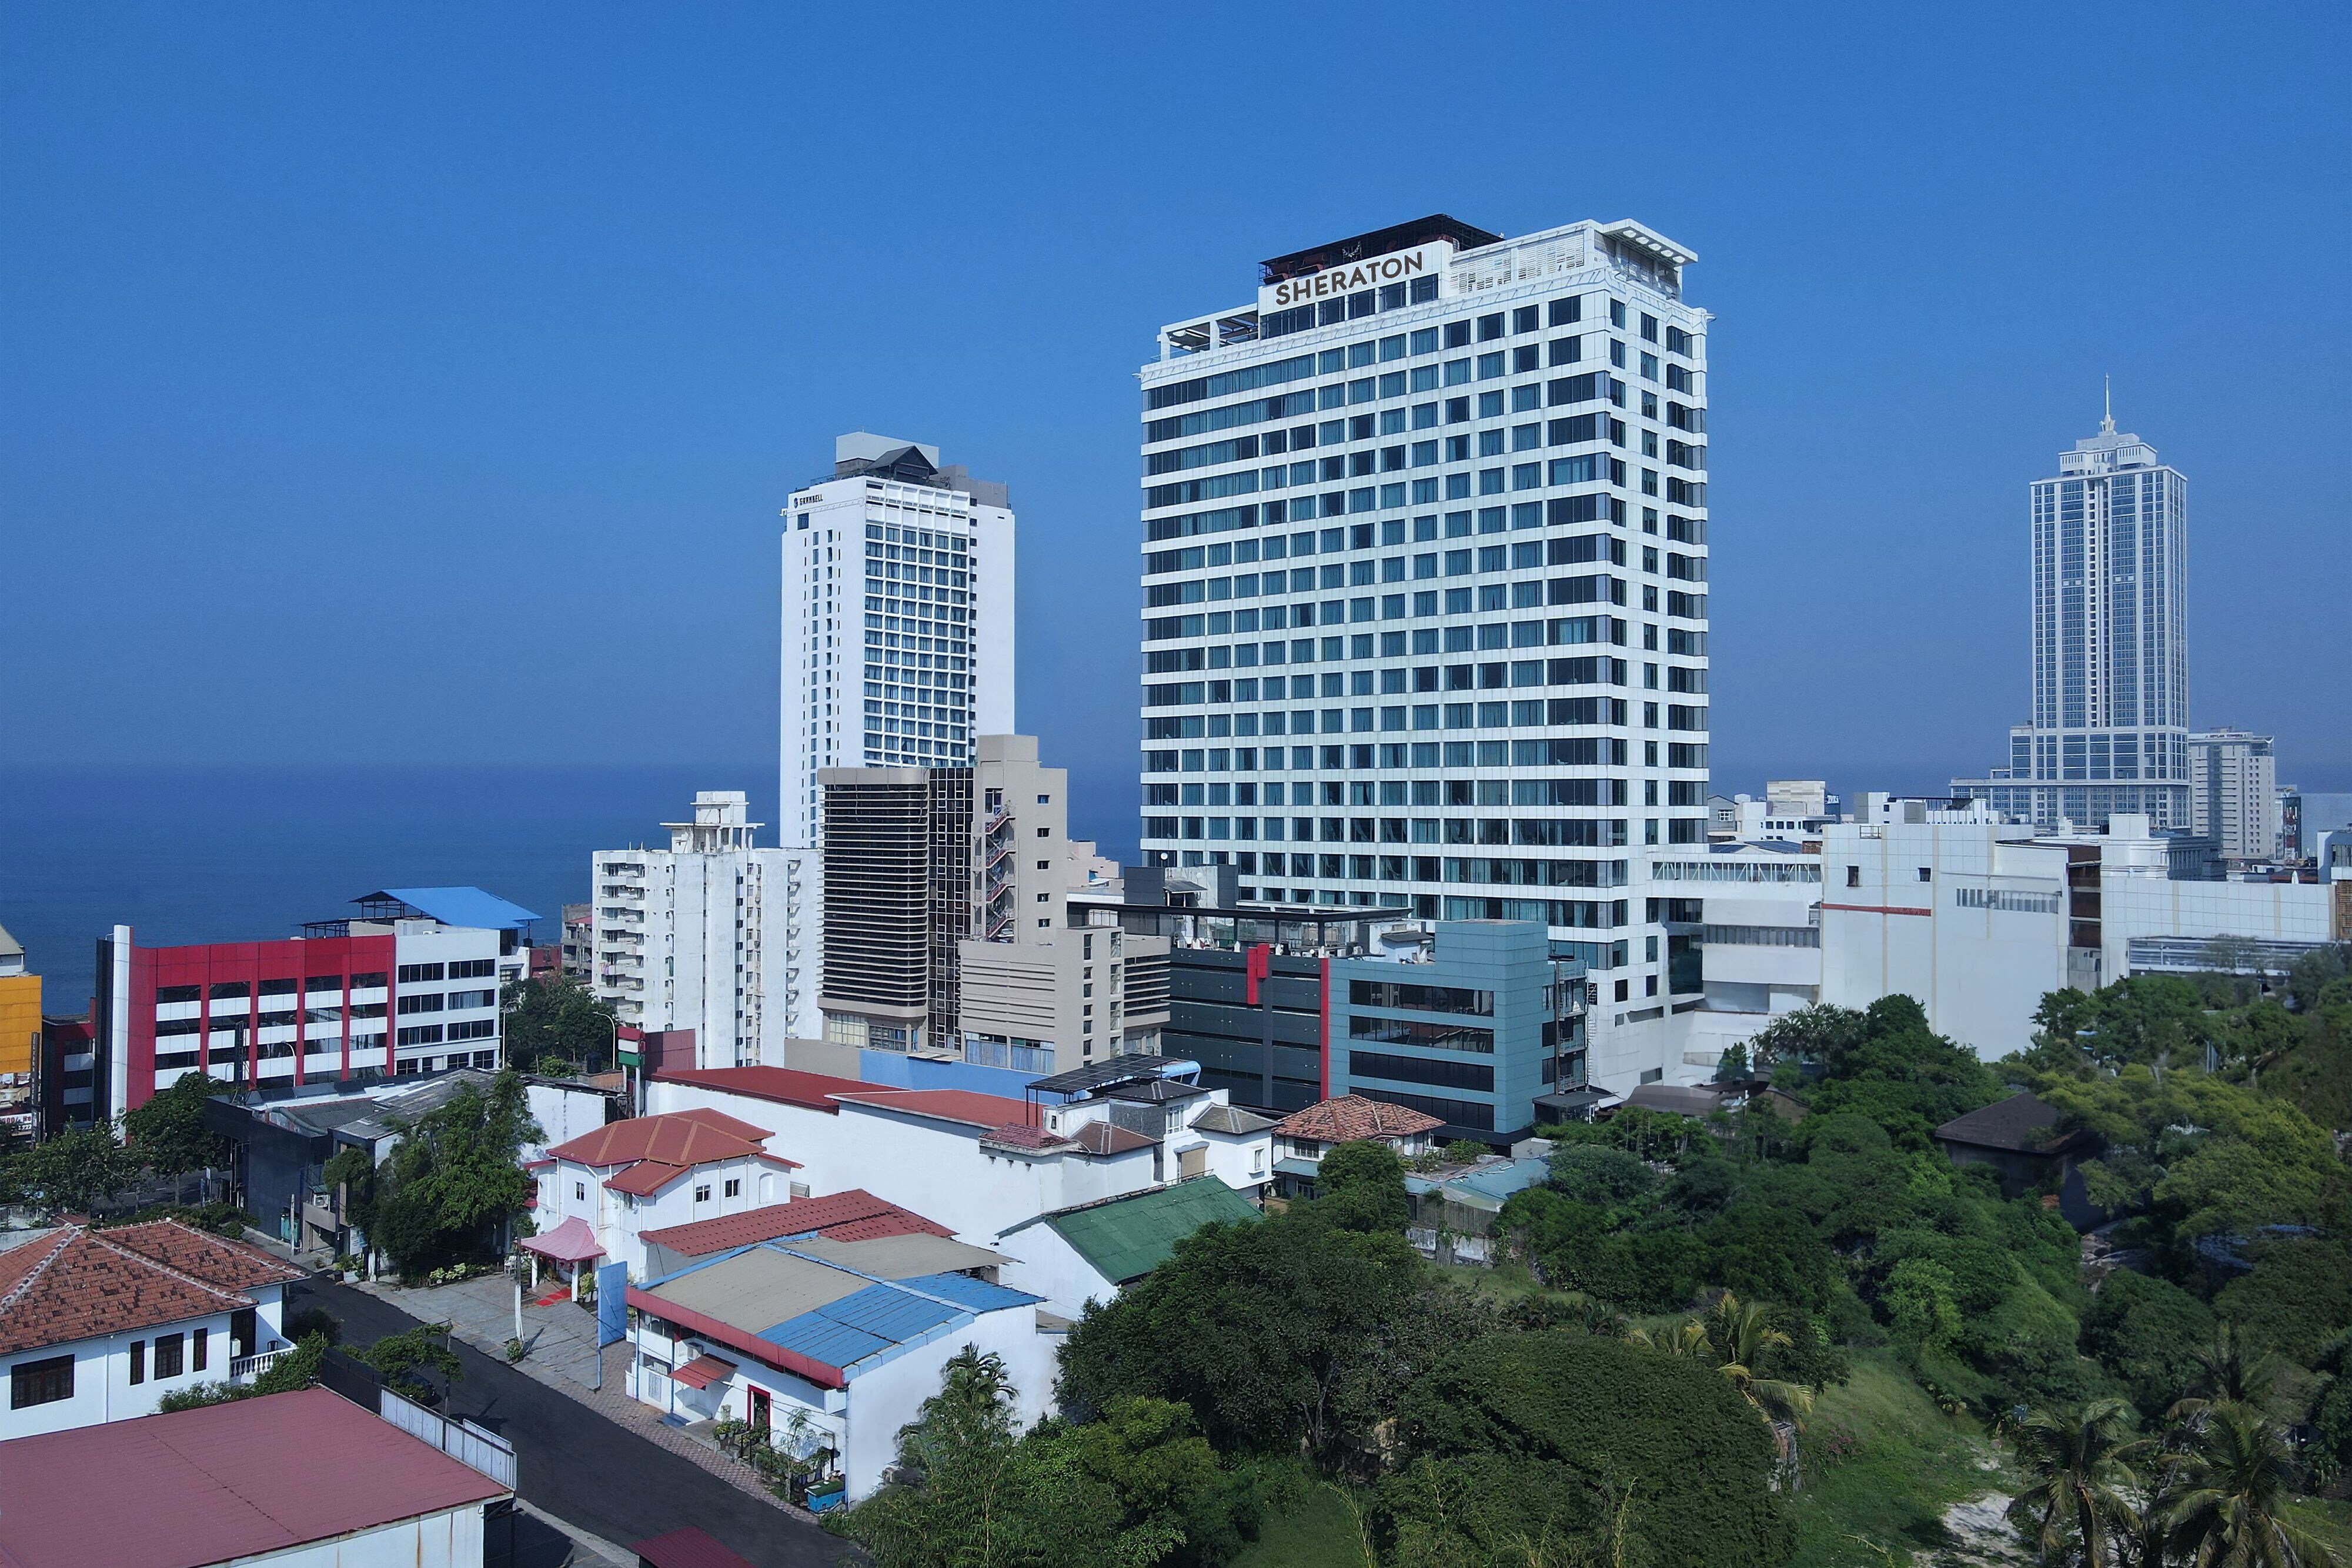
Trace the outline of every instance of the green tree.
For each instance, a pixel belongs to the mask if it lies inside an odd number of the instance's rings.
[[[249,1383],[236,1385],[224,1381],[201,1382],[163,1395],[159,1402],[160,1414],[307,1388],[318,1380],[319,1372],[334,1336],[329,1333],[315,1331],[297,1335],[296,1347]]]
[[[2294,1458],[2277,1427],[2251,1406],[2225,1402],[2213,1406],[2179,1476],[2166,1518],[2168,1541],[2178,1563],[2233,1568],[2319,1568],[2337,1563],[2336,1555],[2323,1543],[2284,1517],[2294,1472]]]
[[[369,1239],[387,1254],[404,1276],[414,1277],[457,1259],[495,1256],[505,1227],[523,1212],[533,1194],[533,1182],[518,1166],[520,1146],[543,1135],[530,1113],[523,1086],[513,1071],[500,1071],[486,1093],[464,1085],[446,1102],[404,1128],[392,1155],[373,1175],[374,1193],[366,1206]]]
[[[1324,1218],[1352,1229],[1402,1232],[1412,1218],[1412,1203],[1403,1181],[1403,1166],[1392,1147],[1377,1140],[1342,1142],[1325,1152],[1318,1165],[1316,1181],[1318,1196],[1314,1207]]]
[[[615,1016],[611,1007],[582,985],[560,977],[526,978],[507,984],[501,995],[502,1024],[509,1062],[537,1062],[542,1071],[551,1061],[571,1063],[588,1072],[604,1071],[614,1065]]]
[[[1778,1325],[1778,1312],[1762,1303],[1741,1301],[1728,1291],[1717,1301],[1704,1327],[1720,1373],[1745,1402],[1768,1422],[1785,1421],[1796,1426],[1812,1410],[1812,1392],[1802,1385],[1769,1375],[1771,1362],[1792,1346],[1790,1335]]]
[[[1549,1186],[1570,1200],[1604,1210],[1639,1199],[1659,1186],[1659,1176],[1646,1163],[1626,1149],[1593,1145],[1569,1145],[1556,1148],[1549,1159]]]
[[[2197,1348],[2214,1340],[2215,1321],[2208,1306],[2179,1287],[2162,1280],[2120,1269],[2106,1276],[2082,1322],[2081,1347],[2125,1382],[2143,1416],[2158,1416],[2190,1389],[2199,1374]]]
[[[2216,1312],[2233,1321],[2237,1332],[2302,1365],[2309,1365],[2336,1335],[2352,1326],[2352,1249],[2332,1237],[2312,1236],[2258,1241],[2248,1247],[2256,1265],[2251,1273],[2224,1288],[2213,1301]]]
[[[448,1343],[449,1324],[420,1324],[397,1333],[383,1336],[354,1354],[382,1374],[396,1391],[428,1401],[436,1396],[425,1373],[438,1373],[446,1384],[462,1379],[462,1364]]]
[[[2123,1562],[2129,1544],[2139,1538],[2140,1520],[2133,1500],[2145,1482],[2140,1466],[2153,1445],[2131,1434],[2128,1404],[2118,1398],[2103,1398],[2067,1412],[2036,1411],[2014,1426],[2011,1437],[2027,1483],[2009,1507],[2009,1519],[2030,1537],[2044,1563],[2080,1563],[2088,1568]]]
[[[234,1093],[234,1084],[201,1072],[187,1072],[122,1117],[123,1130],[135,1155],[158,1175],[175,1176],[227,1166],[231,1157],[230,1141],[204,1128],[204,1108],[212,1097]]]
[[[140,1159],[121,1145],[111,1123],[61,1133],[10,1157],[5,1185],[56,1211],[84,1213],[135,1186],[142,1172]]]
[[[1399,1418],[1407,1461],[1378,1486],[1378,1514],[1395,1564],[1644,1563],[1659,1568],[1777,1564],[1789,1559],[1794,1539],[1769,1483],[1780,1458],[1770,1433],[1706,1357],[1670,1358],[1623,1342],[1564,1333],[1495,1333],[1475,1339],[1449,1354],[1406,1397]]]

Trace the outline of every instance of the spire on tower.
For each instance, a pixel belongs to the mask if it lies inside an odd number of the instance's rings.
[[[2112,415],[2112,374],[2103,377],[2105,386],[2105,415],[2101,428],[2102,434],[2114,434],[2115,424]]]

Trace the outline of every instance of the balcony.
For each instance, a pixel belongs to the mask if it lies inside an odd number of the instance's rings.
[[[282,1345],[269,1351],[248,1356],[231,1358],[228,1368],[228,1380],[233,1385],[250,1383],[270,1369],[282,1358],[294,1353],[297,1347],[292,1345]]]

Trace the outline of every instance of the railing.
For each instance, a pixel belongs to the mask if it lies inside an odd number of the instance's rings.
[[[380,1390],[379,1414],[387,1421],[512,1490],[517,1487],[516,1452],[509,1442],[462,1418],[448,1419],[387,1389]]]
[[[295,1346],[288,1345],[274,1350],[243,1357],[234,1357],[229,1361],[228,1378],[233,1385],[251,1382],[272,1368],[279,1359],[293,1353]]]

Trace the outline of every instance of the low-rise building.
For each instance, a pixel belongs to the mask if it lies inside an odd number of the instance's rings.
[[[1438,1118],[1419,1111],[1354,1093],[1322,1101],[1282,1119],[1275,1127],[1277,1182],[1285,1197],[1314,1196],[1317,1172],[1323,1155],[1339,1144],[1369,1141],[1385,1144],[1402,1159],[1412,1159],[1433,1147],[1432,1136],[1445,1125]]]
[[[16,1568],[199,1568],[266,1563],[272,1568],[349,1568],[394,1563],[482,1568],[488,1516],[512,1498],[511,1490],[357,1404],[316,1387],[0,1444],[0,1560]]]
[[[0,927],[0,1116],[21,1115],[33,1098],[43,1035],[42,977],[29,971],[23,947],[4,927]],[[5,1147],[9,1129],[0,1123],[0,1147]],[[27,1124],[19,1130],[29,1134],[34,1129]]]
[[[767,1241],[700,1259],[627,1290],[628,1304],[636,1309],[627,1392],[646,1405],[688,1420],[741,1420],[767,1432],[775,1448],[819,1462],[820,1472],[839,1477],[852,1503],[871,1493],[895,1459],[897,1434],[939,1389],[947,1360],[967,1346],[1002,1357],[1013,1392],[1014,1419],[1024,1427],[1048,1408],[1062,1334],[1038,1317],[1038,1297],[982,1278],[1003,1262],[996,1254],[936,1235],[915,1233],[859,1241]]]
[[[242,1382],[257,1374],[284,1345],[283,1291],[306,1275],[257,1249],[168,1220],[102,1229],[68,1225],[0,1253],[0,1359],[8,1375],[8,1406],[0,1416],[0,1438],[16,1438],[152,1415],[163,1396],[207,1381]]]
[[[953,1238],[948,1227],[860,1189],[799,1198],[736,1214],[641,1233],[649,1277],[674,1273],[699,1260],[764,1242],[816,1239],[845,1242],[883,1239],[906,1234]]]
[[[635,1276],[644,1270],[643,1232],[750,1210],[791,1197],[801,1164],[771,1150],[773,1133],[718,1110],[701,1107],[616,1121],[551,1148],[531,1167],[538,1186],[535,1219],[543,1235],[571,1228],[593,1240],[594,1254],[574,1246],[562,1260],[574,1263],[599,1253],[610,1262],[625,1264]]]
[[[1176,1244],[1209,1223],[1244,1223],[1259,1218],[1259,1209],[1221,1180],[1198,1177],[1030,1218],[999,1234],[998,1247],[1008,1255],[1003,1282],[1035,1294],[1054,1314],[1075,1321],[1090,1303],[1108,1303],[1124,1287],[1151,1271],[1172,1256]]]

